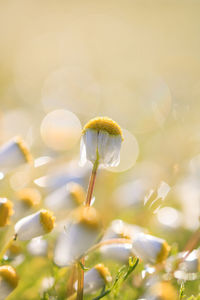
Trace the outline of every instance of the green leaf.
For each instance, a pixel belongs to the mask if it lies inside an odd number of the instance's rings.
[[[82,270],[85,271],[89,270],[90,269],[86,267],[81,263],[83,262],[79,261],[79,264]]]

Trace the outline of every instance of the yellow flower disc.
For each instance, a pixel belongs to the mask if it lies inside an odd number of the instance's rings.
[[[55,218],[53,214],[53,213],[48,210],[41,210],[40,215],[40,221],[42,225],[45,232],[48,233],[52,231],[55,225]]]
[[[82,133],[84,134],[88,129],[92,129],[98,131],[105,131],[111,135],[120,135],[123,140],[123,138],[122,131],[120,127],[116,122],[109,118],[105,117],[98,117],[91,120],[84,126],[83,131]]]

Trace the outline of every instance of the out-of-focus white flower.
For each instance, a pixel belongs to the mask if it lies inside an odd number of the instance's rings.
[[[124,184],[118,187],[115,192],[114,191],[113,197],[115,204],[121,208],[122,207],[138,207],[143,206],[143,202],[146,194],[149,188],[149,184],[146,179],[145,181],[143,178],[140,178]]]
[[[53,286],[55,282],[55,278],[51,276],[49,277],[47,277],[43,278],[41,285],[41,290],[40,292],[42,293],[53,287]]]
[[[19,240],[29,240],[35,237],[43,235],[48,233],[51,232],[54,227],[55,223],[55,218],[51,212],[43,209],[33,214],[21,219],[16,223],[15,228],[15,232]]]
[[[108,269],[102,264],[97,264],[97,265],[92,268],[92,269],[85,273],[84,280],[84,294],[92,294],[94,293],[105,286],[107,283],[112,281],[112,278],[110,273]],[[77,291],[77,281],[75,284],[75,288]]]
[[[163,203],[168,194],[171,189],[171,188],[166,182],[162,181],[161,181],[159,185],[156,189],[151,189],[145,197],[144,201],[144,205],[148,205],[154,212],[155,214],[158,210],[159,211],[162,201]]]
[[[19,137],[16,137],[11,140],[3,145],[0,149],[0,167],[2,171],[8,172],[17,167],[23,164],[30,162],[32,162],[32,157],[28,149],[23,140]]]
[[[40,203],[41,199],[41,195],[39,191],[37,189],[33,188],[26,188],[19,190],[16,194],[17,200],[14,205],[14,209],[15,213],[12,218],[16,223],[16,219],[17,220],[23,216],[26,216],[34,212],[37,207]]]
[[[117,243],[116,244],[112,244],[106,245],[101,246],[100,251],[102,255],[103,259],[107,259],[115,261],[119,263],[128,263],[129,257],[132,256],[132,244],[128,243],[122,243],[124,244]]]
[[[111,166],[117,166],[120,161],[120,155],[121,143],[123,139],[121,129],[119,125],[111,119],[103,117],[99,117],[91,120],[84,126],[82,135],[81,144],[81,156],[80,163],[83,167],[87,160],[91,161],[93,164],[96,162],[106,167]]]
[[[119,219],[118,219],[111,221],[111,224],[105,232],[103,237],[102,239],[103,241],[106,240],[118,238],[125,238],[132,239],[137,233],[141,232],[145,232],[147,231],[146,229],[139,226],[133,224],[129,224]]]
[[[28,242],[27,249],[31,255],[36,256],[45,256],[47,253],[48,245],[47,240],[46,240],[41,237],[35,237],[37,238],[33,238],[29,243]]]
[[[0,227],[2,227],[8,224],[9,224],[9,222],[10,218],[14,212],[13,209],[13,205],[11,201],[6,198],[0,198]]]
[[[81,185],[78,185],[80,184],[73,182],[71,182],[56,190],[47,196],[45,200],[45,204],[48,208],[54,210],[52,211],[66,210],[73,209],[80,205],[84,203],[86,198],[85,192]]]
[[[166,281],[161,281],[163,282],[158,282],[151,286],[147,291],[144,296],[144,299],[147,300],[178,300],[178,297],[176,289],[175,289],[171,283]]]
[[[80,167],[79,162],[78,160],[73,160],[67,163],[62,162],[62,164],[49,166],[49,168],[47,168],[47,173],[48,175],[37,178],[34,181],[35,184],[40,187],[45,188],[48,193],[56,190],[68,183],[71,182],[75,182],[80,184],[83,185],[88,181],[87,177],[89,176],[90,170],[89,166],[84,167],[84,168]]]
[[[74,217],[66,226],[66,231],[61,233],[57,241],[54,254],[54,262],[59,266],[67,266],[72,264],[84,254],[96,241],[98,237],[100,232],[101,224],[99,216],[96,210],[92,207],[81,207],[76,210]]]
[[[17,287],[18,283],[18,277],[14,268],[8,265],[3,265],[5,266],[0,266],[0,300],[5,300],[10,293]]]
[[[178,270],[184,272],[186,277],[187,277],[187,273],[196,273],[200,271],[200,249],[195,249],[197,250],[193,250],[187,257],[187,252],[181,252],[176,255],[171,256],[167,259],[165,268],[167,272],[173,272],[176,268],[177,270],[177,262],[178,264]],[[180,274],[184,274],[182,273],[177,273]]]
[[[196,249],[198,250],[194,250],[180,263],[179,268],[187,273],[195,273],[200,271],[200,249]],[[185,256],[186,254],[186,253],[182,255]]]
[[[139,234],[136,234],[132,241],[133,241],[132,245],[133,253],[141,259],[146,263],[158,263],[163,261],[167,258],[170,248],[166,241],[160,238],[147,234],[141,233],[137,233]]]

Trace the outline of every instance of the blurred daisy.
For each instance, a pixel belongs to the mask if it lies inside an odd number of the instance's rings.
[[[81,156],[80,163],[83,167],[87,160],[91,161],[94,165],[96,163],[107,167],[108,166],[117,166],[120,161],[120,155],[121,143],[123,139],[122,135],[122,131],[119,125],[111,119],[104,117],[98,117],[91,120],[84,126],[82,134],[81,145]]]
[[[23,216],[33,213],[40,203],[41,199],[41,195],[39,191],[37,189],[33,188],[26,188],[19,190],[16,194],[17,200],[14,205],[15,214],[13,216],[13,220],[17,220]]]
[[[176,290],[171,283],[163,281],[162,282],[158,282],[153,285],[149,288],[147,292],[144,296],[145,299],[148,300],[178,300],[178,295]]]
[[[0,198],[0,227],[2,227],[8,224],[9,224],[10,217],[12,216],[14,212],[13,209],[13,205],[11,201],[6,198]]]
[[[200,271],[200,249],[194,249],[187,257],[187,252],[181,252],[176,255],[171,256],[167,259],[165,268],[167,272],[173,272],[177,269],[180,271],[184,272],[186,277],[187,277],[187,273],[196,273]],[[181,274],[180,272],[177,274]],[[177,267],[178,265],[178,269]]]
[[[73,209],[77,207],[85,202],[86,196],[85,192],[82,186],[77,183],[73,182],[69,182],[71,183],[68,183],[62,187],[56,190],[47,196],[45,200],[45,204],[48,208],[53,210],[54,211],[66,210]]]
[[[33,214],[23,218],[18,221],[15,226],[15,235],[16,233],[18,239],[21,240],[29,240],[35,237],[44,235],[52,231],[54,227],[55,223],[55,218],[51,212],[43,209]]]
[[[102,240],[102,241],[111,239],[122,238],[132,239],[137,233],[142,232],[146,232],[147,230],[137,225],[127,223],[119,219],[115,219],[117,220],[113,220],[110,225],[105,232],[103,237]]]
[[[18,283],[18,277],[14,268],[8,265],[3,265],[5,266],[0,266],[0,300],[5,300],[10,293],[17,287]]]
[[[132,245],[133,253],[141,259],[146,263],[159,263],[163,261],[167,258],[170,248],[166,241],[160,238],[147,234],[141,233],[139,233],[134,236],[132,240]]]
[[[102,264],[97,264],[97,265],[92,268],[92,269],[85,273],[84,282],[84,294],[92,294],[94,293],[105,286],[107,283],[112,281],[112,278],[110,273],[108,269]],[[75,288],[77,291],[77,281],[75,284]]]
[[[65,232],[61,233],[57,241],[54,254],[54,262],[59,266],[67,266],[72,264],[82,256],[83,256],[86,251],[96,242],[100,232],[101,226],[100,218],[96,210],[92,207],[80,207],[75,213],[72,220],[66,225]]]
[[[23,164],[30,162],[32,162],[32,157],[24,141],[19,137],[16,137],[11,140],[3,145],[0,149],[0,162],[1,170],[8,172],[17,167]]]

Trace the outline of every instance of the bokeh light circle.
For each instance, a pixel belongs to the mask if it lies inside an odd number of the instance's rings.
[[[139,154],[139,146],[137,140],[134,135],[127,130],[125,129],[123,129],[123,134],[124,140],[122,143],[120,154],[120,164],[116,167],[108,167],[107,170],[114,172],[122,172],[126,171],[134,166],[134,164],[135,164]]]
[[[40,130],[41,136],[45,144],[50,148],[57,151],[62,151],[70,149],[75,146],[75,145],[79,140],[81,135],[82,127],[80,122],[77,116],[73,113],[68,110],[61,109],[55,110],[46,115],[41,124]]]

